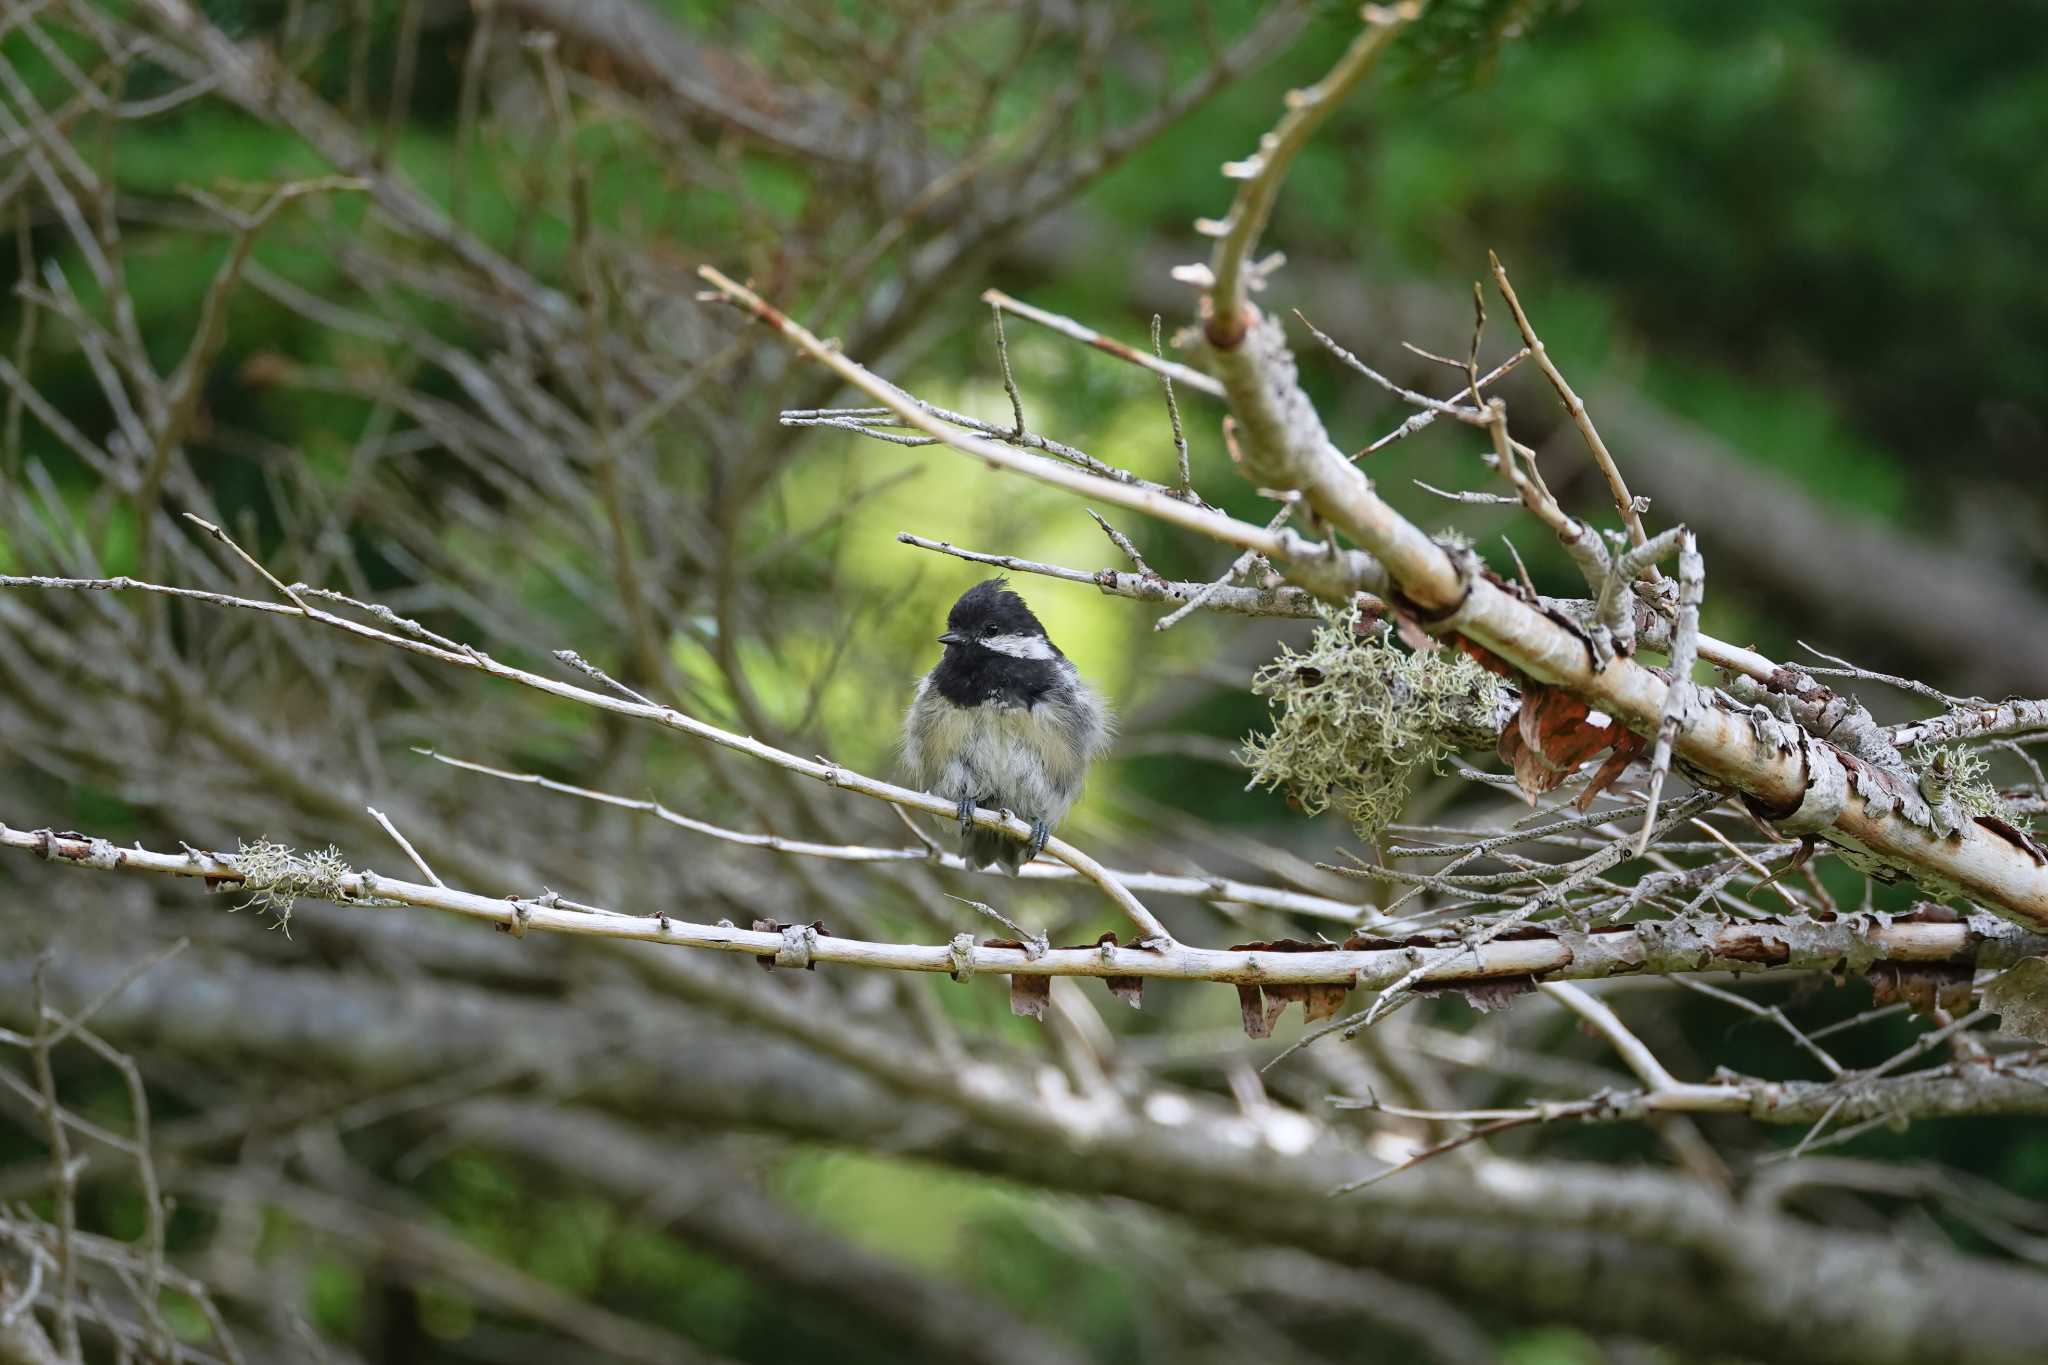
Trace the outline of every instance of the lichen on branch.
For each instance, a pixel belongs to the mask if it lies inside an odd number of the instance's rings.
[[[303,855],[284,845],[263,838],[240,842],[233,864],[242,877],[241,888],[248,896],[236,909],[255,908],[271,912],[275,917],[272,927],[289,931],[290,917],[300,897],[345,904],[355,899],[342,883],[354,873],[334,846]]]
[[[1333,805],[1348,819],[1361,839],[1374,840],[1400,812],[1417,771],[1435,766],[1453,748],[1491,748],[1498,736],[1503,684],[1467,655],[1451,650],[1407,651],[1396,644],[1382,623],[1368,620],[1353,606],[1327,616],[1303,654],[1287,647],[1253,676],[1252,692],[1268,700],[1273,717],[1269,732],[1247,736],[1240,757],[1253,774],[1251,785],[1285,790],[1312,816]]]
[[[2005,820],[2025,832],[2032,828],[2029,818],[2001,795],[1990,776],[1990,763],[1980,751],[1961,744],[1945,745],[1922,742],[1914,747],[1908,757],[1917,774],[1921,792],[1934,807],[1951,806],[1949,824],[1961,823],[1954,813],[1959,811],[1963,818],[1990,817]]]

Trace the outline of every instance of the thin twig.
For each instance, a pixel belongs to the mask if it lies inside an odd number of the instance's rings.
[[[1704,563],[1692,531],[1684,530],[1680,545],[1678,609],[1673,627],[1670,654],[1671,679],[1653,746],[1645,813],[1636,848],[1639,856],[1647,847],[1677,737],[1691,715],[1695,702],[1695,685],[1691,679],[1698,647],[1698,618],[1704,590]]]
[[[1199,597],[1199,607],[1238,615],[1313,618],[1318,615],[1317,599],[1303,589],[1288,584],[1265,587],[1225,587],[1216,582],[1206,583],[1160,579],[1133,572],[1087,571],[1010,556],[974,551],[901,531],[896,538],[902,544],[1012,571],[1094,586],[1104,594],[1143,602],[1184,604]],[[0,576],[0,586],[6,586],[9,580]]]
[[[1140,574],[1157,580],[1161,577],[1147,564],[1142,555],[1129,537],[1110,524],[1107,520],[1090,508],[1085,510],[1115,547],[1125,555]]]
[[[1110,338],[1083,324],[1023,302],[995,289],[987,289],[981,296],[983,301],[1037,323],[1061,334],[1160,375],[1164,378],[1212,397],[1222,397],[1222,385],[1210,376],[1183,364],[1152,355]]]
[[[1163,366],[1164,357],[1161,342],[1161,317],[1155,313],[1151,325],[1151,336],[1154,356],[1163,363],[1159,372],[1177,457],[1176,464],[1180,488],[1184,494],[1193,495],[1189,449],[1173,388],[1172,376]]]
[[[1210,605],[1238,578],[1252,571],[1262,560],[1256,551],[1246,550],[1238,556],[1224,574],[1190,594],[1182,604],[1167,615],[1154,622],[1154,631],[1164,631],[1172,628],[1195,611]],[[1294,512],[1293,504],[1284,504],[1268,523],[1268,530],[1277,530]]]
[[[372,807],[365,807],[367,811],[400,847],[418,870],[437,888],[446,885],[419,854],[410,842],[383,813]]]
[[[245,551],[219,527],[188,511],[184,517],[227,547],[275,589],[303,614],[310,614],[310,610],[296,592],[272,575],[264,566]]]
[[[1013,417],[1013,435],[1022,436],[1027,429],[1022,398],[1016,382],[1009,357],[1002,319],[1002,309],[992,304],[991,311],[998,360],[1005,390],[1011,404]]]
[[[1440,400],[1398,384],[1367,365],[1354,354],[1318,328],[1296,308],[1295,315],[1323,346],[1345,365],[1368,378],[1394,396],[1425,411],[1452,418],[1475,427],[1486,427],[1491,420],[1485,409],[1466,407],[1454,402]]]
[[[1628,529],[1633,545],[1642,546],[1647,540],[1639,510],[1616,463],[1590,418],[1585,405],[1550,358],[1547,348],[1535,332],[1496,253],[1489,251],[1488,256],[1496,286],[1509,306],[1525,343],[1542,371],[1557,392],[1607,482],[1617,510]],[[1650,576],[1657,577],[1655,566],[1647,566]]]

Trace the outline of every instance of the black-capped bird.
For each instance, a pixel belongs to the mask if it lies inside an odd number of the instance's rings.
[[[954,603],[939,641],[946,647],[938,665],[921,680],[906,719],[902,747],[906,766],[916,786],[955,803],[961,824],[960,851],[971,868],[999,864],[1013,874],[1037,854],[1079,796],[1089,764],[1109,747],[1113,721],[1105,703],[1052,641],[1025,601],[999,577],[977,584]],[[1034,834],[1028,844],[969,822],[975,806],[1006,810],[1032,824]]]

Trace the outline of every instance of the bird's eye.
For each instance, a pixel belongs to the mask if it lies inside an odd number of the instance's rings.
[[[983,627],[981,634],[985,638],[993,638],[998,632],[998,627],[993,623],[989,623]]]

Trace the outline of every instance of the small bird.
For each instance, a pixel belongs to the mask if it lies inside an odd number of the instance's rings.
[[[971,868],[1000,864],[1013,875],[1037,854],[1080,794],[1088,765],[1109,747],[1113,721],[1105,703],[1052,641],[1025,601],[997,577],[970,588],[952,607],[939,642],[946,647],[940,662],[920,681],[905,722],[901,753],[916,786],[955,802],[960,822],[960,852]],[[969,823],[975,806],[1006,810],[1033,825],[1029,843]]]

